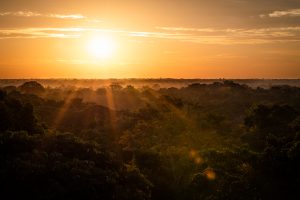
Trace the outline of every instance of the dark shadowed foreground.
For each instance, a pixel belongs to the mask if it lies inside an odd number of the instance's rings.
[[[45,87],[33,81],[18,86],[5,86],[0,89],[0,198],[19,199],[115,199],[141,200],[145,199],[180,200],[191,199],[196,200],[221,199],[240,200],[273,199],[300,199],[300,88],[286,85],[267,88],[255,88],[229,81],[201,84],[195,83],[179,88],[142,87],[138,89],[130,85],[124,86],[113,84],[109,86],[96,88],[68,87]]]

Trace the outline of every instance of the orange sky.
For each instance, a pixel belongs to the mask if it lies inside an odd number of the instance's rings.
[[[149,78],[171,77],[176,78],[300,78],[300,0],[294,0],[183,0],[155,0],[151,1],[129,0],[87,0],[83,1],[77,0],[68,1],[54,0],[43,1],[31,0],[2,0],[0,10],[0,78]],[[97,38],[108,38],[113,41],[115,47],[108,57],[95,57],[86,46]],[[106,46],[103,51],[108,51]]]

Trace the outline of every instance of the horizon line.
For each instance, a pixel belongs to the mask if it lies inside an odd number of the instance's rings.
[[[77,77],[71,78],[62,78],[57,77],[53,78],[0,78],[0,80],[300,80],[300,76],[299,78],[181,78],[167,77],[163,77],[141,78],[134,77],[126,78],[75,78]]]

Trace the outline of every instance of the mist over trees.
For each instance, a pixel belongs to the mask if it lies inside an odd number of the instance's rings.
[[[99,87],[53,87],[45,86],[35,81],[26,82],[16,86],[3,86],[0,90],[0,186],[1,196],[13,199],[27,198],[32,199],[122,199],[135,200],[151,199],[155,200],[166,199],[182,200],[187,199],[199,200],[224,199],[239,200],[252,199],[299,199],[300,171],[300,87],[285,85],[278,85],[267,88],[255,87],[228,80],[209,83],[194,83],[181,87],[160,87],[156,85],[137,87],[130,85],[113,84]]]

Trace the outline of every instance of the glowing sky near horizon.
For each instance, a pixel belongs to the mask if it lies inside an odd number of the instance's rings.
[[[151,78],[169,77],[176,78],[300,78],[300,0],[163,0],[143,1],[137,0],[74,0],[70,1],[52,0],[1,0],[0,5],[0,78]]]

